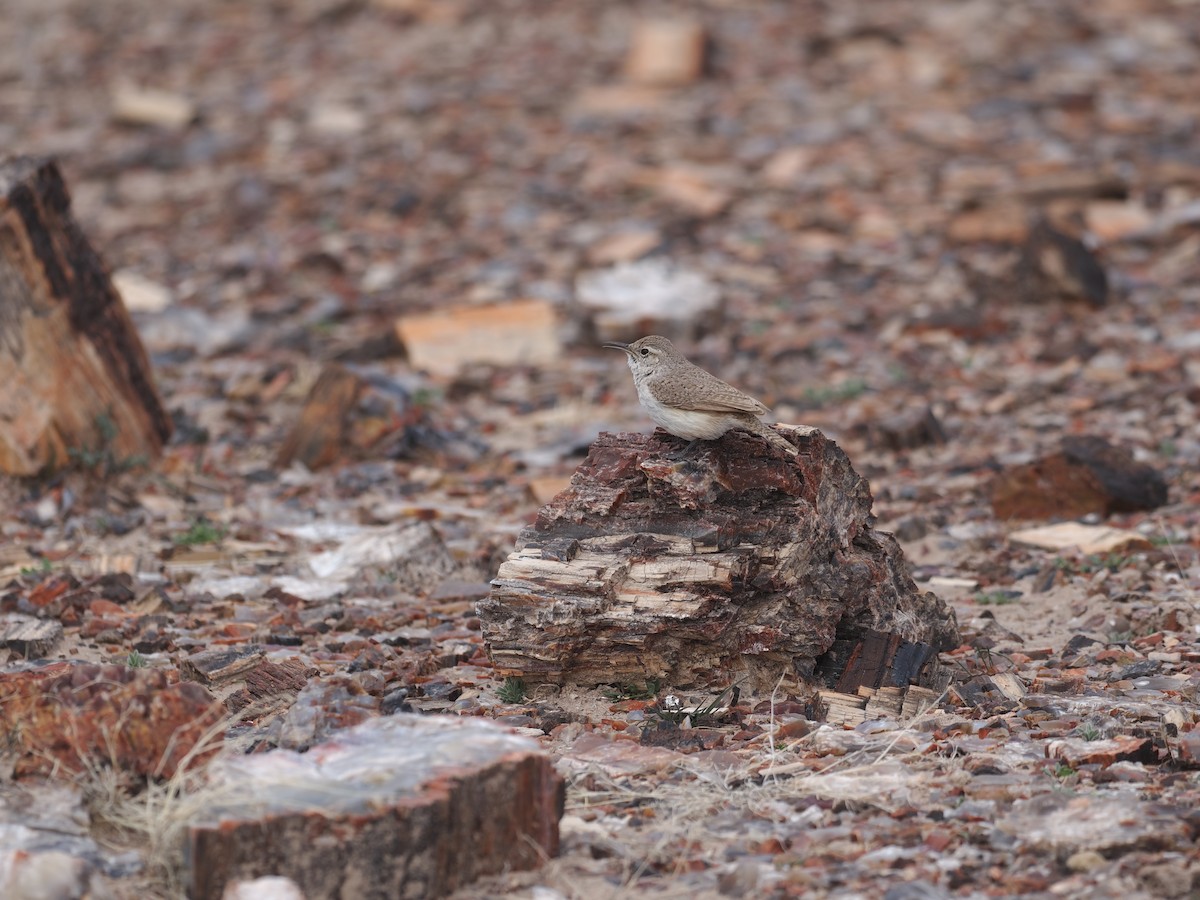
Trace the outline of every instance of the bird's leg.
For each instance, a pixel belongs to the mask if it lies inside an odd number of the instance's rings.
[[[668,459],[678,462],[690,459],[699,443],[701,443],[701,439],[692,439],[685,444],[681,449],[672,451],[663,455]],[[682,437],[677,440],[685,440]]]

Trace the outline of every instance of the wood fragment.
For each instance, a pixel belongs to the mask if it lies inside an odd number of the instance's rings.
[[[0,645],[6,646],[24,659],[36,659],[43,658],[49,654],[63,637],[64,631],[62,624],[56,619],[35,619],[22,616],[0,621]]]
[[[831,724],[848,726],[853,727],[867,720],[868,716],[866,710],[867,699],[856,694],[822,690],[817,692],[823,711],[823,720]]]
[[[56,163],[44,158],[18,157],[0,163],[0,382],[6,388],[0,395],[0,472],[25,476],[56,470],[76,461],[91,467],[110,467],[157,458],[173,427],[155,388],[148,359],[133,324],[103,264],[72,215],[68,191]]]
[[[706,33],[701,22],[684,18],[644,19],[636,23],[624,67],[624,75],[630,82],[646,86],[678,86],[693,82],[702,75],[705,61]]]
[[[453,375],[464,365],[475,363],[502,365],[536,365],[550,363],[558,359],[561,351],[554,307],[545,301],[528,300],[503,304],[465,307],[419,315],[404,316],[397,320],[395,327],[412,366],[438,374]]]
[[[900,714],[902,719],[907,721],[919,715],[934,704],[940,696],[940,692],[914,684],[908,688],[905,694]]]
[[[308,395],[299,418],[280,447],[275,462],[276,468],[285,468],[298,461],[312,471],[330,465],[342,455],[348,436],[352,413],[366,385],[360,377],[342,366],[333,364],[324,369]]]
[[[207,686],[218,686],[243,676],[260,665],[265,656],[265,651],[259,644],[240,647],[219,648],[196,653],[183,660],[180,666],[181,674],[185,679],[199,682]]]

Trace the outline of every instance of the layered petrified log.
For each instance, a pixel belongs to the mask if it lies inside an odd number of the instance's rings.
[[[50,160],[21,157],[0,163],[0,385],[0,472],[29,476],[77,461],[108,464],[155,458],[172,429],[153,383],[148,360],[132,323],[103,264],[72,216],[68,192],[57,166]]]
[[[738,431],[683,452],[681,442],[667,435],[601,434],[567,488],[540,511],[535,524],[525,529],[479,608],[484,635],[499,672],[531,679],[597,684],[656,677],[678,687],[740,682],[763,686],[785,673],[806,678],[835,643],[876,631],[937,649],[957,643],[955,617],[935,595],[916,590],[894,537],[871,527],[871,491],[840,448],[814,428],[781,429],[800,452],[794,460],[771,452],[761,439]]]

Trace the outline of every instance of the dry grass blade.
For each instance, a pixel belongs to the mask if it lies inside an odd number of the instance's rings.
[[[114,849],[139,851],[145,862],[147,887],[163,891],[163,896],[181,896],[183,889],[183,848],[187,828],[199,813],[222,800],[234,801],[229,791],[208,779],[208,767],[219,753],[240,753],[224,736],[230,727],[269,710],[270,702],[264,702],[221,717],[210,725],[181,759],[173,775],[165,780],[153,780],[137,786],[108,759],[80,757],[81,770],[76,779],[92,818],[93,830],[100,830],[97,838]],[[157,770],[161,773],[163,763],[174,750],[173,739],[165,750]]]

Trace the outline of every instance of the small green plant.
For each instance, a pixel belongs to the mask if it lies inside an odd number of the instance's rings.
[[[45,574],[50,572],[52,568],[52,564],[48,558],[42,557],[36,567],[20,567],[20,575],[32,575]]]
[[[497,695],[501,701],[507,704],[514,704],[519,703],[525,699],[526,695],[526,686],[522,678],[516,677],[508,677],[497,691]]]
[[[740,687],[730,686],[716,695],[707,703],[694,707],[684,707],[675,695],[665,697],[652,714],[660,720],[680,725],[689,720],[693,726],[698,725],[711,718],[720,710],[737,704],[740,694]]]
[[[603,693],[606,698],[615,702],[625,700],[647,700],[652,699],[657,695],[660,685],[658,679],[647,679],[642,686],[631,682],[610,685]]]
[[[1124,554],[1090,554],[1083,559],[1077,561],[1059,557],[1054,558],[1054,567],[1068,574],[1091,574],[1107,568],[1110,572],[1116,572],[1136,561],[1136,556]]]
[[[1055,768],[1051,770],[1050,774],[1057,780],[1062,781],[1071,778],[1077,774],[1073,768],[1065,762],[1059,762]]]
[[[1075,733],[1083,740],[1089,742],[1099,740],[1102,736],[1100,730],[1094,724],[1086,723],[1076,727]]]
[[[188,547],[207,544],[217,543],[225,537],[227,530],[223,527],[214,525],[202,519],[197,519],[186,532],[175,536],[174,542],[177,546]]]
[[[68,455],[72,462],[102,478],[149,464],[145,455],[137,454],[118,460],[114,451],[113,444],[119,433],[117,425],[110,412],[105,412],[96,416],[94,423],[97,439],[94,445],[89,447],[69,448]]]
[[[1088,556],[1087,561],[1091,571],[1098,571],[1102,569],[1107,569],[1112,572],[1116,572],[1134,562],[1136,558],[1132,555],[1120,554],[1103,554]]]
[[[144,668],[148,666],[148,660],[136,649],[130,652],[126,660],[127,666],[131,668]]]
[[[426,408],[436,406],[441,398],[439,391],[433,388],[427,387],[419,387],[413,391],[410,399],[413,406]]]
[[[974,595],[974,599],[977,604],[986,606],[991,605],[1006,605],[1014,603],[1019,599],[1019,595],[1012,591],[1000,589],[986,592],[979,591]]]

